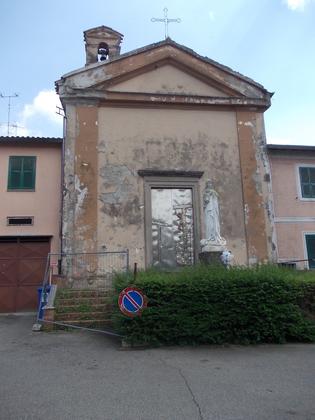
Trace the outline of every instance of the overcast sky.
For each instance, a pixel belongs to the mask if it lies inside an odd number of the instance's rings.
[[[181,18],[181,23],[170,24],[169,31],[172,39],[257,81],[274,94],[271,107],[265,114],[267,141],[271,143],[315,145],[315,0],[131,0],[110,1],[104,0],[0,0],[0,47],[1,55],[0,78],[0,93],[7,95],[20,94],[11,100],[11,123],[19,126],[11,129],[10,135],[62,136],[62,118],[55,113],[55,107],[58,99],[54,92],[54,82],[67,72],[85,66],[83,31],[101,25],[109,26],[125,35],[122,53],[164,39],[164,24],[151,22],[151,17],[163,17],[163,8],[167,6],[170,18]],[[0,134],[7,135],[7,112],[8,100],[0,97]]]

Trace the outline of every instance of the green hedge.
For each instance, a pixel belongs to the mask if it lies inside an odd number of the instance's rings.
[[[148,298],[148,305],[141,317],[129,318],[120,313],[116,303],[113,322],[117,330],[125,336],[126,341],[135,344],[159,345],[208,343],[212,344],[235,343],[282,343],[288,341],[315,341],[314,303],[315,285],[314,275],[306,275],[272,266],[264,266],[253,269],[245,268],[233,268],[228,270],[218,267],[197,266],[177,273],[167,273],[151,271],[140,272],[134,282],[132,275],[118,275],[115,280],[115,302],[117,302],[119,291],[132,284],[143,290]]]

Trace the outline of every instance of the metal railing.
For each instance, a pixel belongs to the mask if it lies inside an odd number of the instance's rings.
[[[92,253],[52,253],[48,254],[43,285],[51,284],[52,276],[59,275],[63,277],[69,287],[78,288],[90,287],[97,288],[111,289],[113,277],[119,272],[127,272],[129,268],[129,250],[124,251],[119,251]]]
[[[121,335],[112,331],[102,330],[74,325],[68,323],[58,322],[53,320],[45,319],[45,309],[51,309],[56,291],[56,286],[52,285],[52,279],[54,275],[63,276],[67,286],[75,288],[84,288],[88,287],[95,288],[100,288],[110,290],[112,287],[112,280],[116,273],[121,272],[127,272],[129,268],[129,250],[124,251],[107,252],[93,253],[62,253],[56,254],[52,253],[48,254],[44,277],[42,287],[41,298],[39,304],[37,316],[37,323],[47,323],[74,328],[92,331],[107,334],[112,336],[121,337]]]

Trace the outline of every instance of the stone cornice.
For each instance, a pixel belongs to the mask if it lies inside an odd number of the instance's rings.
[[[149,169],[146,169],[138,170],[138,175],[142,177],[146,177],[150,176],[159,177],[163,176],[168,177],[180,177],[197,178],[201,178],[205,172],[201,171],[194,171],[172,170],[162,170],[147,168]]]
[[[77,103],[87,101],[96,103],[100,106],[113,105],[123,106],[124,105],[155,106],[172,106],[189,107],[193,106],[210,107],[214,106],[219,107],[234,107],[267,109],[270,105],[270,100],[267,98],[229,97],[197,96],[193,95],[171,94],[144,93],[128,92],[103,92],[85,89],[75,89],[64,94],[62,98],[66,103],[74,101]]]

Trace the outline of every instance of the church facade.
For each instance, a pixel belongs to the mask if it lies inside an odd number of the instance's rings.
[[[267,156],[264,126],[264,112],[270,105],[271,93],[258,83],[214,61],[204,57],[170,39],[120,55],[121,34],[108,27],[103,26],[85,31],[86,66],[65,75],[55,83],[66,114],[64,154],[64,182],[62,251],[66,253],[75,252],[97,252],[129,249],[131,263],[136,262],[142,267],[176,268],[198,262],[201,239],[206,239],[205,226],[204,199],[206,188],[210,181],[218,199],[220,231],[237,264],[252,264],[274,260],[273,223],[269,165]]]

